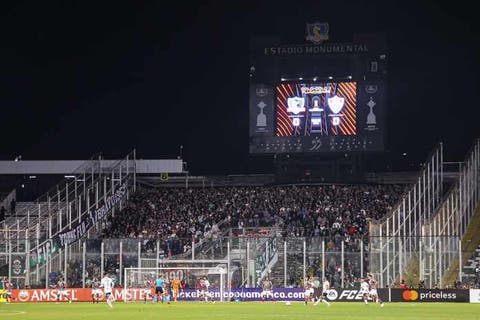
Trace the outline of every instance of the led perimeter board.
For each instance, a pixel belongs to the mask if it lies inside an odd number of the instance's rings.
[[[303,153],[336,152],[380,152],[384,150],[386,99],[386,48],[384,36],[376,34],[354,35],[352,42],[340,43],[323,42],[318,44],[308,43],[299,45],[283,44],[279,38],[254,38],[251,42],[251,61],[249,103],[250,153]]]

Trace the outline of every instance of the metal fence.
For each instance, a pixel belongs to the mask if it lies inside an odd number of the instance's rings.
[[[113,200],[121,185],[127,184],[127,191],[135,187],[134,161],[130,155],[109,170],[100,170],[97,163],[86,164],[72,181],[65,182],[37,202],[33,212],[27,210],[21,221],[9,222],[0,233],[0,274],[6,274],[20,285],[47,287],[60,273],[75,287],[85,287],[94,276],[99,276],[105,271],[112,273],[121,281],[124,269],[128,267],[161,267],[173,259],[210,260],[228,261],[228,280],[236,286],[255,287],[261,278],[269,273],[277,286],[300,286],[307,275],[326,276],[335,287],[349,287],[353,281],[369,272],[374,274],[382,287],[394,285],[402,280],[407,272],[413,272],[430,287],[451,285],[441,280],[453,262],[461,258],[461,239],[479,202],[480,141],[478,139],[461,167],[458,180],[445,194],[443,188],[443,148],[440,144],[432,153],[415,183],[390,214],[380,221],[371,222],[368,238],[334,236],[330,238],[284,238],[276,228],[262,228],[255,230],[232,230],[228,237],[223,234],[212,235],[197,243],[187,239],[95,239],[96,230],[102,230],[104,213],[114,214],[116,207],[121,207],[128,197],[114,204]]]
[[[31,287],[47,288],[57,280],[60,275],[66,278],[69,286],[76,287],[88,287],[94,278],[100,278],[103,273],[107,272],[116,278],[121,285],[125,268],[151,268],[171,266],[173,261],[182,261],[181,267],[199,266],[199,262],[218,261],[226,261],[228,268],[228,283],[235,287],[256,287],[264,276],[269,275],[276,287],[302,287],[305,276],[327,277],[334,288],[351,288],[359,279],[372,271],[369,259],[371,246],[363,238],[284,238],[273,232],[267,236],[257,237],[226,237],[211,239],[208,245],[213,249],[207,253],[190,249],[199,246],[188,239],[86,239],[58,249],[51,259],[47,259],[45,268],[40,269],[43,275],[37,278],[35,273],[31,273],[29,284],[20,277],[12,277],[19,288],[27,285]],[[419,268],[427,287],[453,287],[450,283],[431,282],[429,276],[435,278],[434,270],[437,259],[447,259],[447,256],[458,256],[458,237],[420,237],[416,240],[420,245],[423,258]],[[390,238],[373,239],[377,242],[389,243],[387,248],[403,248],[402,242],[411,240],[401,237],[394,239]],[[434,256],[437,251],[433,250],[435,242],[448,244],[451,249],[442,252],[442,258]],[[170,246],[180,246],[186,248],[185,253],[171,256],[168,254]],[[23,266],[12,263],[12,274],[26,272]],[[26,256],[26,252],[11,252],[11,257],[15,260]],[[399,285],[399,280],[388,282],[384,279],[384,286],[394,287]],[[386,250],[382,255],[386,262],[392,257]],[[36,263],[30,255],[29,266],[34,268]],[[389,264],[391,273],[395,273],[394,264]],[[418,283],[407,283],[407,285],[416,287]]]
[[[443,148],[441,144],[432,152],[429,160],[420,174],[417,182],[402,199],[395,209],[382,220],[370,224],[370,261],[372,272],[379,278],[381,286],[401,280],[412,266],[418,264],[419,273],[418,277],[426,280],[429,286],[437,284],[442,285],[442,278],[450,266],[459,256],[461,249],[461,239],[479,202],[480,140],[477,140],[461,166],[458,180],[444,195],[443,188]],[[461,282],[462,276],[460,266],[458,278]]]
[[[113,214],[117,208],[121,208],[128,199],[129,192],[135,188],[135,150],[109,168],[101,167],[102,158],[93,158],[87,161],[72,174],[70,178],[65,179],[47,193],[19,212],[13,217],[9,217],[0,228],[0,272],[5,273],[12,279],[27,285],[45,281],[48,286],[48,279],[46,275],[50,273],[50,266],[55,267],[65,260],[66,254],[73,255],[81,255],[82,247],[78,243],[79,238],[92,236],[97,230],[102,230],[106,214]]]
[[[458,279],[462,282],[462,269],[463,263],[461,254],[449,254],[453,251],[461,252],[461,241],[449,241],[453,237],[461,239],[465,233],[473,215],[479,203],[480,189],[479,171],[480,169],[480,139],[475,143],[465,160],[461,165],[458,181],[453,185],[445,196],[441,204],[430,218],[423,223],[422,230],[422,235],[428,236],[432,241],[425,245],[425,252],[431,251],[430,256],[425,255],[420,255],[420,262],[426,266],[426,273],[425,277],[431,286],[436,281],[443,285],[442,281],[447,271],[454,261],[458,261]]]

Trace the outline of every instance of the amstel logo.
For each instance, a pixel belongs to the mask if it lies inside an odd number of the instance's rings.
[[[29,299],[29,292],[25,290],[21,290],[18,295],[18,297],[17,295],[19,301],[24,302],[28,301]]]
[[[405,290],[404,292],[403,290],[402,296],[405,301],[416,301],[418,299],[419,295],[417,291],[415,290]]]

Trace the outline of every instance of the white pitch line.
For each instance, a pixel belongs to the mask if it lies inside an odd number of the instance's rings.
[[[0,310],[0,314],[3,316],[14,316],[22,314],[26,314],[26,312],[24,311],[8,310]]]

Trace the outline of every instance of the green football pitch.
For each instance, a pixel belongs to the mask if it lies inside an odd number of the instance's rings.
[[[217,303],[178,302],[169,304],[116,303],[113,310],[104,303],[99,304],[79,303],[62,303],[0,304],[0,319],[20,319],[51,320],[61,319],[72,320],[83,319],[90,320],[103,319],[107,320],[178,319],[224,319],[228,320],[267,319],[277,320],[286,319],[378,319],[425,319],[480,319],[480,304],[454,303],[388,303],[382,308],[377,304],[364,305],[363,303],[334,303],[329,307],[322,305],[315,306],[311,305],[305,306],[301,303],[293,303],[289,306],[284,303],[233,302]]]

